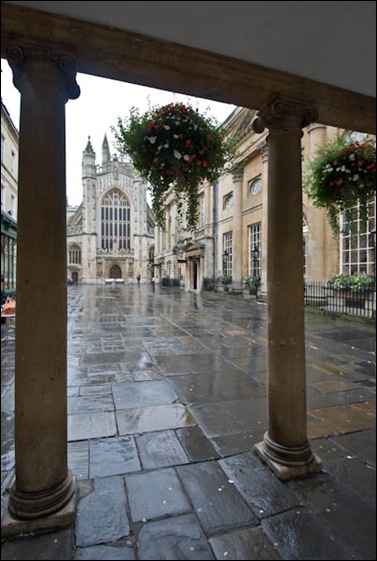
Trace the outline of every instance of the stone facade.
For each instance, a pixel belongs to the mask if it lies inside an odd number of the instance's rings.
[[[168,260],[175,265],[169,268],[175,274],[184,272],[186,289],[201,289],[208,279],[216,280],[222,274],[230,275],[237,285],[245,275],[258,275],[261,279],[260,291],[267,293],[267,269],[268,151],[267,130],[261,133],[253,131],[252,124],[256,120],[257,112],[246,108],[236,108],[224,123],[230,135],[239,134],[238,150],[242,155],[243,173],[223,175],[215,184],[201,187],[201,210],[198,228],[193,235],[181,228],[174,230],[171,225],[175,212],[173,197],[167,198],[167,233],[156,230],[156,262],[163,277],[167,267]],[[327,280],[340,272],[348,272],[341,257],[342,238],[334,238],[325,210],[315,207],[303,191],[302,217],[304,264],[304,278],[310,282]],[[301,142],[301,163],[303,175],[309,159],[315,154],[318,147],[324,146],[327,141],[342,133],[342,129],[312,123],[303,130]],[[362,270],[372,272],[374,266],[373,245],[367,240],[368,262]],[[282,230],[280,238],[281,249],[285,245],[286,233]],[[375,204],[370,207],[372,226],[375,214]],[[178,260],[185,264],[180,267]]]
[[[102,147],[102,165],[96,165],[96,155],[89,139],[83,155],[82,164],[83,202],[77,209],[67,208],[67,251],[68,275],[75,282],[101,283],[108,279],[114,279],[118,282],[132,282],[140,273],[142,282],[150,279],[150,263],[154,240],[154,219],[147,201],[147,186],[137,176],[129,160],[121,159],[116,156],[111,157],[106,135]]]

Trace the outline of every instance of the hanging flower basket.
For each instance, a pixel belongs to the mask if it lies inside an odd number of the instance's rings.
[[[177,200],[178,212],[181,216],[186,202],[186,221],[188,230],[194,230],[198,221],[199,209],[198,186],[205,181],[211,182],[217,179],[226,165],[235,157],[234,142],[225,140],[225,131],[210,118],[202,116],[196,109],[182,103],[172,103],[163,107],[151,108],[144,114],[140,114],[137,108],[133,107],[125,124],[119,117],[117,127],[113,127],[118,149],[131,157],[134,167],[149,184],[152,198],[152,206],[158,226],[165,230],[165,220],[164,203],[167,191],[173,187]]]
[[[304,179],[304,186],[308,195],[312,200],[315,206],[326,209],[330,224],[335,234],[339,234],[339,214],[345,210],[349,216],[351,208],[359,203],[361,222],[366,229],[368,214],[368,201],[376,193],[376,148],[373,140],[365,140],[364,142],[352,141],[344,135],[332,141],[327,142],[324,148],[319,148],[315,157],[309,162],[308,171]]]

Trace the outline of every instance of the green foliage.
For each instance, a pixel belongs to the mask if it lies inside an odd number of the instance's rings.
[[[356,273],[351,275],[344,274],[340,274],[333,277],[329,282],[331,287],[337,290],[348,290],[352,292],[365,291],[372,290],[375,285],[375,280],[373,276],[364,274],[360,274]]]
[[[349,210],[358,203],[360,203],[360,217],[366,227],[368,199],[376,193],[376,153],[375,142],[369,139],[362,142],[352,141],[345,135],[327,142],[324,148],[319,148],[315,157],[309,162],[308,169],[304,177],[304,187],[308,195],[312,200],[315,206],[326,209],[330,224],[335,234],[339,234],[339,213]]]
[[[242,284],[247,287],[250,288],[258,288],[261,280],[259,276],[249,275],[245,275],[247,276],[242,277]]]
[[[217,278],[218,281],[224,284],[228,284],[232,283],[232,276],[226,275],[219,275]]]
[[[142,178],[148,182],[152,199],[152,206],[158,227],[165,229],[165,218],[164,203],[167,191],[172,187],[177,199],[178,214],[181,216],[186,204],[187,230],[195,230],[198,221],[199,211],[199,203],[198,186],[205,181],[214,182],[224,171],[225,167],[236,159],[235,146],[237,139],[226,140],[225,130],[220,127],[213,118],[203,116],[195,109],[182,103],[173,103],[160,107],[152,107],[142,115],[137,108],[133,107],[124,123],[119,117],[117,127],[111,128],[115,135],[117,147],[121,153],[129,154],[134,166]]]

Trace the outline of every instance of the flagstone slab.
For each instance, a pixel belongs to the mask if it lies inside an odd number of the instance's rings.
[[[346,406],[342,407],[332,407],[310,410],[311,414],[332,426],[334,426],[338,431],[346,433],[371,428],[375,428],[375,419],[371,416],[361,413],[350,406]]]
[[[144,520],[148,521],[157,518],[176,515],[191,511],[192,508],[184,491],[177,475],[173,468],[167,468],[161,470],[138,474],[131,474],[126,479],[126,483],[131,513],[132,521],[136,523]]]
[[[125,474],[141,470],[141,467],[134,438],[129,436],[91,440],[89,452],[90,468],[89,473],[91,478]]]
[[[140,433],[172,429],[197,425],[196,421],[186,407],[181,404],[173,404],[151,407],[142,407],[133,409],[121,410],[116,411],[116,417],[118,426],[119,434],[122,435]]]
[[[244,560],[255,561],[259,560],[264,561],[272,561],[281,559],[281,557],[263,532],[260,527],[254,527],[219,535],[208,539],[211,545],[217,559]]]
[[[90,413],[87,413],[68,416],[68,441],[75,441],[110,436],[115,436],[117,431],[114,413],[112,412],[94,412]]]
[[[76,531],[76,544],[79,546],[95,545],[110,542],[114,542],[129,535],[130,528],[127,516],[126,506],[127,502],[123,478],[118,476],[114,477],[98,478],[94,480],[94,491],[79,500],[77,508]]]

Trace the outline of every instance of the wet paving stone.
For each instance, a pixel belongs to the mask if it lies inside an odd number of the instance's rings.
[[[288,484],[304,506],[312,512],[315,517],[325,525],[326,531],[322,530],[323,536],[333,536],[334,541],[341,543],[344,548],[350,548],[355,559],[371,560],[376,558],[376,550],[375,527],[376,518],[375,507],[371,507],[368,503],[359,498],[356,494],[327,474],[322,474],[314,477],[293,481]],[[348,557],[339,556],[334,559],[344,559]],[[322,541],[318,537],[319,544]]]
[[[211,460],[211,462],[192,464],[185,466],[180,466],[176,468],[182,482],[194,506],[196,514],[200,520],[203,527],[206,533],[213,534],[233,528],[240,525],[257,524],[257,519],[248,506],[233,484],[231,484],[217,462]]]
[[[204,434],[199,427],[190,427],[188,428],[183,428],[176,431],[177,436],[190,460],[194,462],[198,461],[202,461],[219,458],[219,455],[212,443]]]
[[[86,412],[101,411],[114,411],[114,405],[113,400],[111,395],[97,395],[93,394],[93,395],[77,397],[68,397],[68,414],[73,414]]]
[[[22,537],[4,543],[1,547],[1,559],[6,561],[11,560],[49,560],[65,561],[71,559],[74,546],[74,531],[69,529],[42,535],[38,535],[27,538],[27,547],[25,547],[25,539]]]
[[[193,510],[185,494],[178,476],[173,468],[167,468],[165,469],[139,474],[133,474],[126,477],[126,484],[132,520],[135,523],[145,520],[149,521],[157,518],[176,515],[188,512]]]
[[[376,433],[369,430],[337,436],[336,436],[331,439],[335,444],[340,446],[345,449],[348,453],[357,457],[362,461],[366,461],[370,465],[374,467],[376,466]]]
[[[263,531],[267,536],[270,541],[277,549],[283,559],[293,559],[302,560],[306,559],[327,560],[343,560],[352,559],[351,553],[346,548],[342,547],[341,542],[334,540],[324,524],[319,517],[302,508],[291,510],[273,517],[262,520],[261,526]]]
[[[170,430],[148,433],[136,437],[136,440],[142,464],[144,469],[157,469],[157,468],[188,463],[189,460],[174,431]]]
[[[312,382],[308,385],[316,390],[322,393],[338,392],[351,390],[356,388],[352,382],[341,381],[335,380],[325,380],[327,381]]]
[[[277,551],[272,545],[259,526],[255,527],[227,533],[210,538],[209,541],[215,554],[217,560],[246,560],[253,561],[259,560],[266,561],[270,560],[272,561],[282,559]]]
[[[214,403],[208,403],[204,405],[194,405],[190,407],[190,411],[198,422],[206,436],[211,438],[240,432],[247,430],[251,432],[255,427],[267,428],[267,413],[266,400],[262,398],[258,398],[251,400],[246,400],[230,401]]]
[[[376,402],[375,400],[371,402],[357,403],[351,404],[351,407],[365,414],[367,414],[375,417],[376,415]]]
[[[87,479],[89,476],[89,441],[80,441],[78,442],[68,442],[68,466],[71,470],[74,475],[77,479]]]
[[[117,437],[103,439],[91,440],[89,450],[89,477],[91,478],[125,474],[141,470],[141,467],[134,438],[129,436]]]
[[[13,413],[9,413],[1,412],[1,471],[9,471],[14,467],[15,461],[14,429],[14,417]]]
[[[311,414],[334,427],[340,432],[346,433],[375,427],[375,419],[368,415],[363,414],[349,406],[344,406],[340,407],[324,407],[320,409],[315,409],[310,411]]]
[[[136,559],[135,554],[133,548],[127,547],[122,547],[118,546],[114,547],[105,545],[98,546],[94,546],[85,548],[80,548],[77,550],[73,559],[76,561],[92,560],[105,561],[131,561]]]
[[[318,392],[312,393],[308,392],[307,401],[309,410],[319,407],[330,407],[338,405],[346,405],[351,403],[371,401],[375,399],[375,395],[368,389],[362,387],[358,387],[350,391],[340,392],[332,392],[325,394]]]
[[[373,507],[376,503],[376,470],[359,461],[357,458],[353,458],[348,456],[348,457],[341,459],[327,462],[325,471],[333,476],[344,485],[357,494],[362,499],[367,502]]]
[[[177,399],[177,395],[166,381],[162,380],[152,381],[132,383],[127,383],[113,384],[112,388],[116,409],[127,409],[152,406],[156,405],[173,404]]]
[[[117,430],[114,413],[110,412],[95,412],[91,413],[70,415],[68,417],[68,441],[73,441],[110,436],[115,436]]]
[[[213,438],[211,439],[219,453],[222,457],[240,453],[252,450],[255,444],[261,442],[266,431],[266,426],[261,425],[250,431],[243,431]]]
[[[203,560],[212,560],[214,557],[203,532],[195,517],[190,514],[144,524],[138,536],[138,544],[139,558],[145,560],[167,559]]]
[[[127,536],[130,531],[126,510],[126,496],[123,479],[122,477],[97,478],[94,483],[94,491],[80,500],[77,507],[76,532],[76,544],[79,546],[95,545],[103,543],[116,541]]]
[[[293,494],[257,457],[255,453],[250,452],[241,455],[223,459],[218,461],[221,467],[243,497],[258,518],[264,518],[290,509],[299,505],[299,501]]]
[[[182,401],[187,404],[197,404],[213,402],[220,402],[229,401],[259,397],[265,394],[265,390],[244,373],[238,370],[229,372],[203,372],[200,374],[190,374],[172,376],[169,381]]]
[[[145,407],[116,411],[116,418],[120,435],[141,433],[148,432],[179,428],[197,425],[196,421],[187,408],[180,404],[151,407]]]

